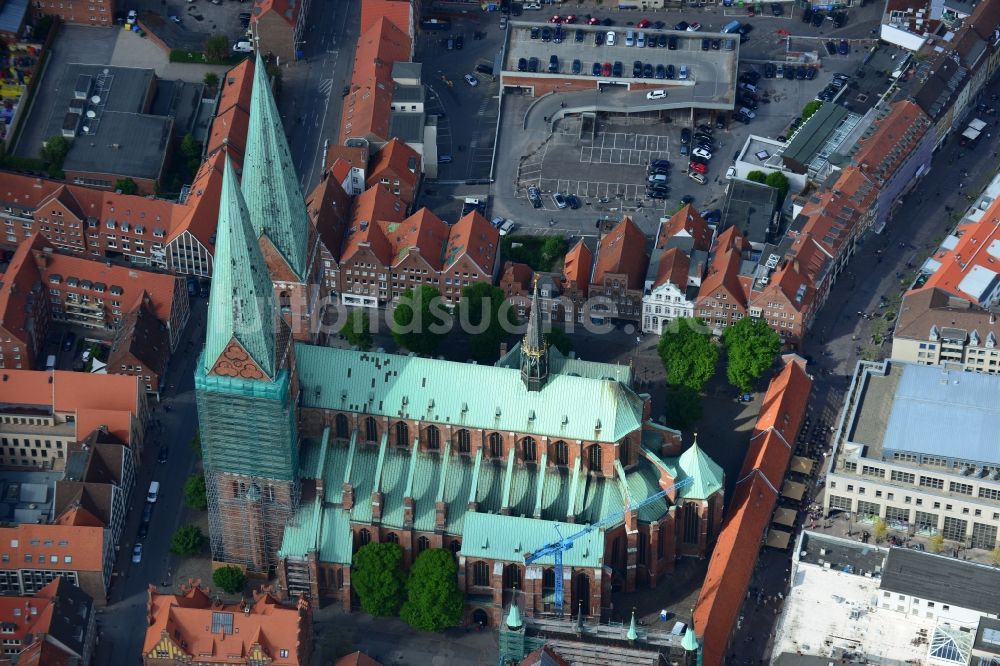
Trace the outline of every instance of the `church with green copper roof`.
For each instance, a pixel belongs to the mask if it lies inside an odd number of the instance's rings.
[[[204,350],[196,367],[195,382],[209,504],[209,522],[213,559],[277,578],[282,593],[351,605],[350,569],[354,552],[371,542],[399,543],[407,567],[425,548],[448,548],[456,557],[469,620],[495,625],[516,590],[523,615],[550,613],[555,607],[555,567],[551,557],[525,565],[525,555],[563,534],[612,515],[620,518],[580,538],[564,556],[565,608],[591,616],[610,603],[611,590],[653,586],[682,556],[705,557],[722,525],[724,479],[721,468],[696,444],[651,419],[650,396],[633,390],[631,368],[567,357],[545,344],[536,293],[524,338],[493,365],[461,363],[409,355],[323,347],[297,334],[285,313],[282,288],[310,280],[310,221],[300,215],[301,198],[269,87],[255,79],[247,152],[241,177],[227,159],[221,196],[215,262]],[[682,480],[686,483],[656,501],[633,510],[633,506]]]

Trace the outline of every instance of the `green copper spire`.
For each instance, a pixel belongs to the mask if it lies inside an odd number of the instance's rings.
[[[271,90],[265,65],[258,52],[254,72],[246,153],[243,167],[242,188],[250,213],[250,219],[257,236],[264,235],[268,237],[290,268],[300,280],[305,280],[307,268],[307,237],[310,224],[304,200],[283,127]]]
[[[275,329],[273,287],[254,232],[250,224],[250,217],[230,160],[227,155],[221,191],[213,274],[206,331],[205,370],[211,371],[234,337],[269,380],[275,376]]]
[[[724,473],[721,467],[698,446],[697,439],[697,433],[694,433],[694,443],[677,459],[680,472],[678,480],[689,477],[694,477],[694,482],[679,491],[680,498],[688,499],[707,499],[723,488],[724,480]]]
[[[682,640],[681,646],[685,651],[692,652],[697,651],[699,647],[698,641],[693,628],[689,626]]]
[[[523,625],[521,614],[515,598],[512,601],[508,615],[506,620],[506,624],[509,629],[516,630],[520,629]]]
[[[631,617],[630,625],[626,636],[629,641],[636,641],[638,637],[636,625],[635,614],[633,609]]]

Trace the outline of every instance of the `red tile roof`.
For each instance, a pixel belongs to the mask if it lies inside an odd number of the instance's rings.
[[[994,291],[992,286],[1000,273],[1000,199],[995,199],[982,215],[978,222],[962,225],[957,229],[958,241],[953,249],[940,249],[932,258],[942,265],[926,280],[921,289],[937,288],[949,294],[963,298],[979,305],[988,306]]]
[[[528,294],[532,284],[534,271],[526,264],[508,261],[504,263],[501,275],[500,286],[507,295],[522,294]]]
[[[381,662],[375,660],[361,652],[358,651],[340,658],[332,666],[382,666]]]
[[[591,284],[602,285],[608,274],[626,274],[628,289],[636,290],[642,288],[649,258],[645,253],[646,237],[630,217],[626,216],[608,233],[600,240],[597,256],[597,262]]]
[[[683,291],[687,288],[690,265],[690,257],[678,248],[672,248],[661,255],[654,287],[662,285],[668,282],[676,286]]]
[[[410,60],[411,39],[387,18],[382,16],[358,38],[354,61],[354,67],[349,94],[344,98],[341,119],[340,143],[345,143],[348,138],[373,136],[388,140],[392,96],[395,84],[391,74],[393,62]]]
[[[770,383],[764,399],[764,404],[751,437],[751,444],[733,496],[728,515],[715,545],[693,615],[693,622],[696,633],[703,641],[703,666],[721,666],[726,663],[727,646],[748,590],[764,533],[770,522],[782,481],[792,454],[792,447],[802,422],[812,382],[799,360],[788,360],[785,367]]]
[[[709,265],[708,271],[702,282],[697,299],[710,298],[720,289],[725,289],[732,298],[740,300],[745,307],[748,285],[740,280],[739,272],[742,260],[742,254],[748,243],[737,227],[733,226],[725,230],[717,239],[715,252]]]
[[[209,156],[227,144],[232,151],[233,157],[238,163],[242,163],[249,123],[249,113],[255,60],[248,58],[226,73],[220,80],[221,88],[215,117],[212,122],[206,148]]]
[[[323,243],[335,260],[339,260],[342,245],[351,208],[351,199],[342,188],[338,179],[328,172],[306,198],[306,205],[309,216]]]
[[[32,566],[27,558],[46,557],[45,568],[57,571],[102,572],[104,557],[104,526],[44,524],[24,523],[14,526],[0,527],[0,554],[7,556],[0,558],[0,570],[13,571]],[[54,545],[48,546],[38,546],[47,542]]]
[[[565,282],[564,288],[580,288],[586,296],[589,285],[589,278],[593,261],[593,256],[591,250],[581,238],[566,255],[564,261],[563,274]]]
[[[420,155],[415,150],[397,138],[393,138],[376,153],[367,177],[367,186],[371,187],[379,183],[379,179],[388,174],[400,179],[401,183],[412,189],[416,186],[421,174]]]
[[[931,122],[918,105],[908,100],[902,100],[893,104],[891,112],[883,119],[874,123],[875,130],[867,139],[863,139],[853,158],[854,163],[865,173],[877,181],[888,180],[909,156],[913,148],[930,128]]]
[[[364,32],[374,25],[383,17],[395,26],[403,33],[412,37],[414,33],[412,0],[364,0],[362,7],[360,32]]]
[[[478,212],[474,211],[465,215],[450,229],[448,241],[443,263],[443,269],[447,270],[464,256],[474,262],[486,276],[492,276],[500,241],[499,231],[495,228]]]
[[[442,267],[442,260],[448,239],[448,226],[427,208],[422,208],[400,222],[380,220],[379,223],[390,246],[391,258],[387,265],[394,265],[405,259],[411,250],[416,250],[425,261],[438,272]]]
[[[266,13],[272,13],[280,18],[290,26],[294,26],[296,22],[297,14],[303,3],[290,0],[256,0],[252,13],[252,22],[255,23],[263,18]]]
[[[709,252],[712,238],[712,231],[694,206],[689,203],[676,213],[665,223],[661,225],[656,241],[655,247],[661,249],[665,248],[669,240],[676,236],[687,236],[693,238],[693,249]]]
[[[44,238],[37,233],[30,241],[22,242],[18,247],[0,281],[0,326],[4,327],[10,334],[25,342],[30,341],[35,333],[27,329],[28,322],[29,296],[36,285],[40,285],[40,291],[32,299],[48,299],[47,290],[41,280],[41,277],[30,251],[44,245]],[[35,313],[39,312],[45,304],[40,302],[33,306]],[[28,352],[33,353],[39,351],[33,349]]]
[[[348,233],[342,254],[342,261],[348,261],[358,250],[362,244],[368,244],[384,265],[391,265],[392,260],[391,248],[378,222],[401,222],[406,216],[406,206],[395,196],[381,188],[370,188],[355,198]]]
[[[255,646],[259,646],[266,655],[264,661],[275,666],[303,666],[310,628],[306,625],[311,622],[310,613],[301,611],[309,608],[302,599],[298,605],[287,606],[280,604],[269,594],[256,594],[253,602],[234,604],[213,604],[206,591],[195,586],[178,595],[157,593],[155,586],[150,585],[147,604],[148,624],[142,654],[148,654],[165,641],[202,664],[233,664],[232,655],[238,655],[243,660],[248,659]],[[217,614],[223,614],[227,622],[227,631],[211,630]]]

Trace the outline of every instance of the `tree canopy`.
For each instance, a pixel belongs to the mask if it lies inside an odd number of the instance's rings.
[[[426,631],[439,631],[459,624],[463,615],[464,597],[457,585],[457,566],[454,555],[450,551],[443,549],[427,549],[419,555],[410,570],[406,587],[408,597],[401,610],[401,617],[413,627]]]
[[[517,317],[501,289],[484,282],[478,282],[462,289],[462,296],[459,304],[460,318],[463,330],[468,334],[471,354],[476,361],[494,363],[498,357],[500,344],[514,329],[517,324]]]
[[[41,156],[50,177],[57,178],[62,177],[62,166],[70,148],[70,144],[68,140],[61,135],[55,135],[50,137],[45,141],[41,151]]]
[[[359,308],[351,311],[339,333],[353,346],[357,346],[361,351],[369,351],[373,343],[373,337],[370,331],[370,318],[366,309]]]
[[[211,61],[223,61],[230,55],[229,48],[229,41],[225,35],[213,35],[206,40],[204,51],[205,58]]]
[[[450,316],[442,301],[440,294],[433,286],[422,285],[416,288],[407,289],[400,297],[392,316],[392,335],[397,344],[402,347],[419,354],[431,354],[436,350],[450,328]]]
[[[127,177],[122,179],[117,179],[115,182],[115,190],[127,195],[135,195],[138,191],[138,185],[131,177]]]
[[[362,547],[353,556],[351,579],[352,587],[357,593],[363,609],[372,616],[397,616],[403,603],[406,575],[402,568],[403,550],[398,544],[386,542],[380,543],[373,542]]]
[[[668,389],[666,396],[666,405],[665,416],[667,425],[672,428],[680,430],[686,430],[698,422],[702,415],[702,406],[698,392],[683,386]]]
[[[219,78],[217,74],[213,72],[207,72],[204,77],[203,81],[206,87],[214,89],[219,83]]]
[[[766,179],[767,175],[765,172],[759,170],[755,170],[747,173],[747,180],[763,184],[766,183]]]
[[[783,173],[775,171],[767,175],[764,183],[779,190],[779,196],[778,200],[779,204],[784,201],[786,195],[789,189],[789,182],[787,178]]]
[[[686,387],[698,393],[713,375],[718,358],[718,349],[713,343],[701,320],[694,318],[681,318],[663,330],[658,346],[658,352],[665,369],[667,377],[667,384],[673,387]]]
[[[185,483],[183,491],[185,502],[189,507],[200,510],[207,510],[207,495],[204,474],[194,474],[189,477]]]
[[[801,114],[801,121],[804,122],[818,111],[822,106],[823,102],[819,100],[813,100],[804,105]]]
[[[190,556],[200,554],[205,544],[205,538],[199,527],[193,524],[189,524],[181,527],[172,535],[170,543],[170,549],[172,553],[180,555]]]
[[[741,391],[746,392],[751,390],[753,381],[759,377],[771,365],[781,348],[781,337],[762,319],[746,317],[724,330],[722,339],[727,351],[727,376],[730,383]]]
[[[218,568],[213,572],[212,577],[213,583],[229,594],[235,594],[242,591],[245,587],[246,583],[246,576],[242,569],[236,566],[229,565]]]

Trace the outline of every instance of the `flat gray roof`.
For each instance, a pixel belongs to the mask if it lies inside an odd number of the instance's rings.
[[[866,448],[865,456],[869,458],[880,458],[887,425],[892,412],[893,401],[903,370],[902,365],[897,363],[888,363],[888,369],[885,375],[876,374],[867,366],[860,367],[859,372],[863,373],[861,392],[857,403],[858,407],[853,421],[850,425],[848,441],[863,444]]]
[[[424,113],[405,113],[393,112],[390,116],[390,135],[408,143],[413,142],[423,142]]]
[[[420,102],[424,101],[424,89],[422,85],[417,85],[397,84],[393,92],[392,102]]]
[[[807,165],[848,115],[848,110],[841,106],[831,103],[823,103],[821,107],[810,117],[787,145],[782,154],[783,159],[801,165]]]
[[[809,531],[804,531],[801,538],[801,550],[799,556],[801,562],[822,566],[829,564],[831,569],[862,576],[869,572],[875,578],[882,572],[886,562],[886,549],[877,546],[839,537],[832,537]]]
[[[751,243],[763,245],[773,240],[771,231],[772,221],[777,204],[778,190],[768,185],[734,178],[731,182],[727,195],[719,228],[720,232],[735,225]]]
[[[880,586],[882,590],[956,606],[994,615],[1000,613],[1000,577],[995,568],[950,557],[902,548],[890,548]]]
[[[155,95],[150,113],[157,116],[170,116],[174,118],[176,136],[183,136],[188,133],[194,133],[196,120],[201,107],[201,101],[204,88],[204,84],[179,81],[156,80]]]

